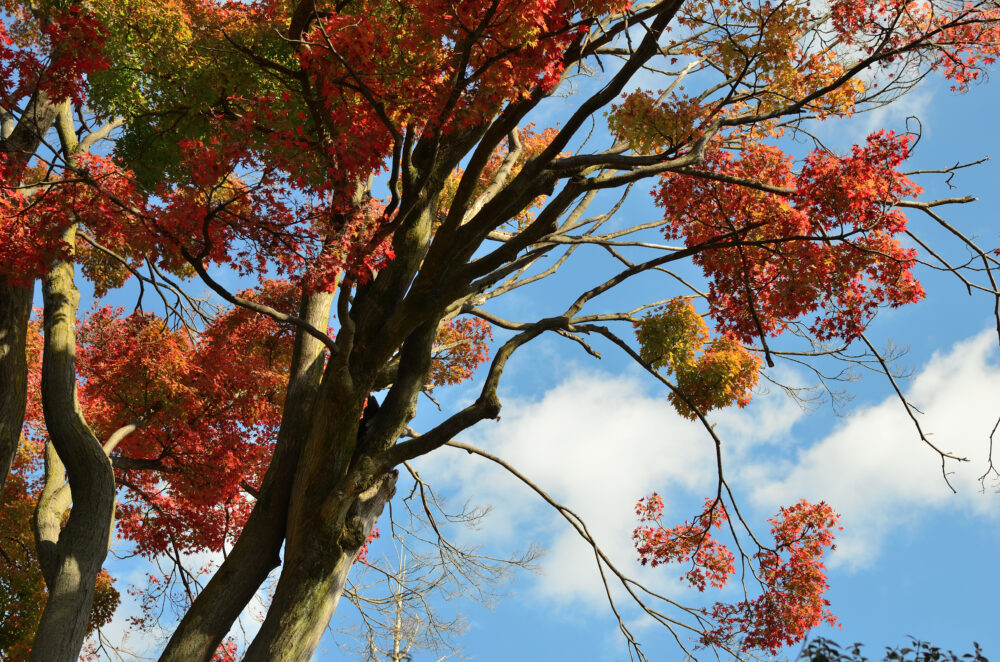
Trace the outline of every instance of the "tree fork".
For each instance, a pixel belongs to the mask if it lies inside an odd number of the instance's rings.
[[[308,662],[329,622],[341,596],[351,567],[379,515],[394,493],[398,472],[394,470],[373,478],[372,485],[358,495],[344,495],[322,510],[338,514],[324,530],[305,540],[298,548],[286,549],[286,562],[265,621],[244,658],[244,662],[269,662],[275,660],[286,662]]]
[[[237,618],[273,569],[280,565],[279,553],[285,537],[286,521],[292,482],[310,422],[310,414],[323,371],[324,344],[301,329],[297,329],[282,422],[274,452],[253,510],[234,547],[180,622],[160,657],[161,662],[209,661]],[[326,330],[334,293],[319,292],[303,298],[299,316],[316,329]]]
[[[57,546],[64,516],[71,504],[71,494],[69,486],[65,481],[65,468],[51,441],[47,441],[45,447],[44,485],[35,508],[33,526],[36,552],[40,569],[46,584],[50,586],[54,584],[57,570]]]

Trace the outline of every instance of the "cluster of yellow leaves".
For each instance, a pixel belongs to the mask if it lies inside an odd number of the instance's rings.
[[[747,0],[730,0],[723,2],[700,1],[685,4],[681,22],[699,35],[683,47],[694,57],[707,58],[713,67],[736,85],[737,95],[753,102],[756,112],[768,112],[802,99],[834,83],[845,73],[835,43],[824,44],[809,37],[817,21],[813,3],[803,0],[776,3]],[[864,91],[864,84],[855,78],[807,103],[806,109],[824,117],[830,115],[850,115],[856,100]]]
[[[704,111],[703,106],[692,99],[671,94],[667,99],[646,90],[637,90],[625,97],[621,104],[613,104],[608,115],[609,129],[617,138],[627,140],[634,153],[651,154],[689,142],[695,130],[695,123]]]
[[[711,338],[706,322],[697,312],[689,297],[674,298],[635,323],[636,335],[641,346],[640,357],[654,369],[663,369],[674,374],[678,389],[668,397],[678,413],[691,420],[697,418],[696,409],[702,413],[734,404],[742,407],[750,402],[752,391],[758,380],[761,361],[736,341],[726,336]]]

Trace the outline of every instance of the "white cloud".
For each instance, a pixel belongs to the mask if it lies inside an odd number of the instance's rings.
[[[472,433],[468,441],[505,459],[559,501],[580,515],[601,547],[622,570],[676,596],[681,587],[674,571],[639,569],[630,535],[635,526],[634,505],[639,498],[657,490],[666,499],[665,519],[683,521],[696,513],[703,499],[713,493],[716,475],[714,445],[700,424],[681,419],[666,401],[666,394],[640,376],[577,371],[537,401],[506,401],[500,424]],[[483,533],[493,541],[510,546],[511,542],[540,540],[548,548],[535,589],[539,596],[563,604],[579,601],[598,610],[607,607],[592,551],[557,513],[511,475],[479,459],[445,451],[421,461],[424,475],[436,483],[461,483],[461,497],[495,507]],[[757,439],[763,427],[786,428],[798,415],[786,403],[768,398],[750,411],[719,417],[719,429]]]
[[[959,493],[953,495],[942,477],[940,462],[936,453],[920,441],[912,424],[895,395],[851,415],[827,436],[799,453],[791,466],[775,467],[751,466],[747,469],[758,482],[754,494],[755,503],[772,508],[803,498],[828,501],[841,515],[843,527],[832,563],[854,566],[870,565],[877,558],[882,541],[899,525],[917,519],[929,509],[951,509],[965,514],[978,515],[997,512],[997,499],[981,494],[978,478],[983,472],[988,451],[988,436],[1000,412],[1000,366],[996,365],[996,333],[985,332],[954,345],[949,352],[936,354],[919,373],[906,391],[908,398],[926,414],[917,416],[934,445],[971,461],[948,464],[949,478]]]
[[[923,83],[886,106],[879,107],[862,115],[863,120],[854,124],[854,134],[860,138],[883,128],[890,128],[900,131],[904,129],[909,130],[917,130],[917,125],[909,123],[910,118],[925,119],[935,97],[935,91],[931,85]]]
[[[977,478],[984,468],[988,435],[1000,411],[1000,366],[996,365],[995,337],[985,332],[933,357],[908,386],[907,396],[926,413],[919,420],[937,445],[973,461],[948,467],[959,494],[953,496],[943,480],[936,455],[920,441],[896,396],[850,414],[831,431],[806,436],[808,417],[779,391],[760,397],[746,410],[727,410],[712,417],[723,440],[729,481],[756,507],[751,524],[759,534],[767,533],[762,518],[799,499],[826,500],[842,515],[843,528],[833,563],[860,567],[876,560],[883,540],[897,527],[916,520],[929,509],[953,508],[976,516],[996,509],[996,500],[980,494]],[[650,382],[636,375],[617,376],[577,370],[537,401],[506,401],[501,423],[476,431],[466,439],[510,462],[559,501],[583,516],[596,540],[622,569],[676,597],[681,588],[675,571],[638,569],[630,538],[635,500],[655,490],[666,497],[665,520],[688,520],[716,485],[713,442],[699,425],[680,418]],[[557,604],[605,608],[605,599],[590,549],[551,508],[505,471],[478,458],[444,450],[420,461],[423,474],[437,484],[458,484],[461,498],[493,505],[495,511],[478,538],[512,547],[540,540],[549,550],[534,588],[538,596]]]

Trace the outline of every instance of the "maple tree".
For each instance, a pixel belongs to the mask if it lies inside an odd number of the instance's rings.
[[[5,595],[19,596],[0,632],[34,660],[76,660],[91,628],[108,620],[118,596],[103,565],[114,534],[147,559],[167,559],[178,570],[140,590],[150,608],[134,627],[153,627],[159,604],[180,584],[180,617],[161,660],[309,660],[407,462],[451,444],[518,470],[454,438],[500,412],[499,386],[506,363],[519,348],[545,334],[559,334],[596,356],[592,341],[620,350],[661,382],[679,415],[701,422],[717,449],[721,443],[706,417],[718,408],[747,404],[763,371],[788,357],[859,360],[844,350],[860,342],[871,363],[892,374],[864,333],[878,311],[924,298],[915,271],[925,260],[957,274],[966,286],[1000,297],[993,275],[998,259],[953,228],[935,209],[970,199],[920,200],[921,186],[903,170],[913,137],[880,130],[843,155],[818,145],[799,159],[783,150],[782,135],[890,104],[932,71],[964,90],[993,62],[1000,45],[1000,11],[993,2],[609,0],[255,0],[250,2],[111,0],[4,0],[0,39],[0,384],[0,488],[4,489],[3,545],[17,540],[17,554],[4,553]],[[836,517],[828,505],[790,505],[772,521],[775,546],[748,554],[761,587],[760,598],[667,616],[632,591],[638,606],[670,629],[683,622],[701,644],[732,651],[775,650],[831,616],[823,599],[822,554],[831,546]],[[734,559],[711,533],[739,511],[719,458],[718,491],[692,523],[663,524],[655,496],[640,503],[636,544],[643,561],[690,563],[687,579],[700,589],[724,584]],[[592,248],[607,256],[617,273],[588,282],[568,305],[541,319],[517,322],[498,315],[493,300],[564,273],[564,266]],[[479,396],[421,433],[411,429],[420,394],[470,379],[482,364]],[[953,265],[909,230],[903,208],[926,214],[983,263]],[[227,636],[235,621],[280,566],[261,628],[244,652]],[[139,306],[131,312],[104,304],[80,316],[77,270],[100,300],[129,283],[139,284]],[[640,181],[648,184],[662,217],[651,223],[624,223],[615,213]],[[639,276],[665,276],[651,300],[624,311],[615,290]],[[591,543],[608,575],[632,586],[572,513],[536,488]],[[536,113],[566,91],[573,102],[557,127],[535,128]],[[182,563],[188,555],[226,551],[207,581]],[[686,263],[702,270],[704,292],[674,271]],[[41,316],[31,322],[32,288],[42,282]],[[636,89],[638,76],[662,79],[663,90]],[[641,646],[622,622],[629,647],[643,657]]]
[[[810,629],[823,622],[833,624],[837,621],[828,609],[829,603],[822,595],[827,587],[822,560],[824,554],[832,546],[838,517],[826,503],[810,504],[804,500],[794,506],[783,508],[778,518],[770,520],[775,541],[774,548],[763,548],[753,556],[759,571],[759,583],[764,588],[760,597],[735,604],[717,603],[709,610],[717,625],[701,635],[700,644],[731,647],[745,651],[767,650],[774,654],[783,646],[800,642]],[[705,510],[693,522],[667,529],[662,523],[663,500],[655,493],[637,504],[636,512],[645,526],[638,526],[633,535],[642,564],[656,565],[672,562],[690,562],[691,567],[684,575],[685,580],[702,592],[708,584],[721,589],[735,572],[734,554],[712,536],[711,528],[721,529],[729,518],[720,499],[707,501]]]

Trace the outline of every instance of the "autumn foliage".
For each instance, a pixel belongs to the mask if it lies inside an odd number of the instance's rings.
[[[917,252],[901,246],[899,236],[906,231],[906,217],[893,205],[920,192],[919,188],[896,170],[906,156],[910,138],[883,132],[869,136],[864,146],[855,146],[849,156],[840,157],[817,151],[806,157],[799,172],[793,175],[791,159],[774,146],[757,143],[747,144],[737,157],[725,151],[709,152],[701,168],[709,174],[704,178],[672,174],[665,177],[655,196],[670,221],[664,233],[691,246],[719,243],[722,249],[699,254],[695,259],[710,279],[708,301],[720,330],[729,332],[744,342],[757,335],[777,335],[791,322],[807,316],[810,330],[819,339],[856,338],[880,305],[898,306],[922,299],[923,290],[911,272]],[[765,190],[712,179],[712,175],[756,182]]]
[[[170,567],[125,590],[142,605],[132,627],[152,630],[169,603],[181,618],[163,660],[308,659],[357,559],[372,562],[375,524],[410,461],[441,448],[478,423],[499,419],[501,374],[514,351],[544,335],[570,340],[592,356],[620,349],[656,380],[679,415],[702,424],[719,448],[711,420],[721,408],[748,405],[761,378],[798,341],[796,360],[853,360],[828,347],[859,340],[881,310],[917,302],[926,295],[915,274],[929,254],[970,288],[996,294],[996,258],[944,224],[984,266],[952,265],[917,240],[903,208],[924,211],[955,200],[923,203],[917,175],[905,171],[915,137],[884,128],[845,150],[796,150],[785,138],[891,103],[934,71],[961,92],[981,78],[1000,50],[1000,9],[980,2],[682,0],[344,0],[89,0],[1,0],[0,10],[0,297],[0,352],[4,486],[0,530],[0,646],[9,656],[75,660],[88,633],[111,619],[120,595],[104,564],[109,537],[143,559]],[[832,618],[821,558],[831,549],[837,517],[828,505],[799,502],[770,519],[775,545],[745,554],[747,599],[699,610],[694,627],[701,645],[738,651],[776,651]],[[718,534],[736,535],[734,502],[713,498],[693,521],[670,527],[656,494],[639,502],[634,542],[644,565],[683,564],[685,581],[702,591],[725,587],[738,562]],[[228,635],[234,622],[280,564],[260,633],[245,651]],[[568,273],[569,305],[524,322],[518,312],[550,301],[510,293]],[[418,404],[460,383],[481,389],[419,433]],[[644,181],[657,208],[652,221],[630,219],[624,200]],[[665,277],[628,308],[609,292],[639,276]],[[613,270],[573,261],[595,247]],[[183,563],[200,554],[225,559],[188,570]],[[40,281],[42,309],[31,315],[33,287]]]
[[[680,415],[695,420],[697,414],[732,405],[745,406],[750,402],[753,388],[757,383],[761,361],[730,336],[723,335],[711,340],[707,324],[697,312],[689,299],[674,299],[635,322],[636,334],[641,346],[640,356],[654,369],[664,368],[675,375],[678,384],[668,397]]]
[[[834,531],[838,528],[838,517],[827,503],[811,504],[803,500],[793,506],[781,508],[778,516],[770,520],[774,547],[760,549],[749,559],[752,577],[743,576],[743,585],[752,591],[755,584],[760,587],[760,596],[735,603],[718,602],[704,613],[717,624],[702,635],[700,643],[705,646],[717,646],[744,651],[765,650],[775,653],[782,647],[800,642],[812,628],[823,623],[836,624],[836,619],[828,609],[829,603],[823,596],[828,587],[823,560],[825,553],[833,550]],[[692,521],[667,529],[663,523],[663,499],[655,493],[637,502],[636,511],[640,524],[633,532],[633,539],[642,565],[681,564],[688,567],[682,578],[701,592],[708,586],[721,589],[735,573],[735,555],[712,533],[730,522],[725,507],[718,499],[707,499],[704,510]]]

